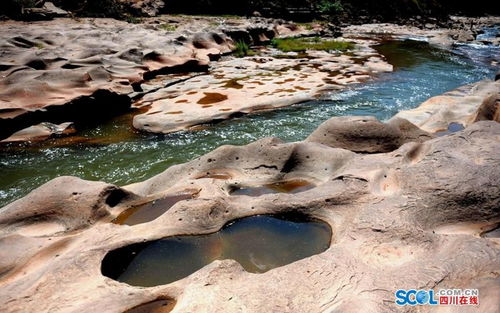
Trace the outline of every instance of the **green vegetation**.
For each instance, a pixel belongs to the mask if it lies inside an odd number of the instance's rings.
[[[336,14],[341,13],[345,10],[340,0],[321,0],[318,5],[318,9],[320,13],[325,14]]]
[[[178,28],[177,27],[176,25],[165,23],[167,24],[161,24],[159,27],[164,30],[169,32],[173,32],[174,31]]]
[[[328,21],[324,20],[320,20],[314,19],[313,21],[309,22],[297,22],[295,23],[296,25],[304,27],[307,30],[313,30],[314,28],[314,26],[318,25],[324,27],[326,27],[328,23]]]
[[[134,24],[138,24],[142,22],[142,19],[131,15],[129,15],[128,14],[124,16],[123,20],[129,23]]]
[[[313,23],[296,23],[296,25],[301,26],[307,30],[312,30],[313,28]]]
[[[238,57],[251,56],[256,55],[256,52],[250,49],[250,48],[247,43],[246,43],[243,41],[237,41],[236,43],[236,47],[234,53],[235,56]]]
[[[284,52],[303,52],[309,50],[338,51],[346,51],[354,48],[354,44],[348,42],[332,40],[321,40],[318,36],[313,38],[298,38],[276,39],[272,39],[272,45],[278,49]]]
[[[290,20],[309,21],[315,18],[346,22],[359,21],[359,17],[364,17],[361,22],[374,18],[379,20],[404,22],[406,18],[414,16],[430,16],[444,18],[450,14],[457,14],[474,16],[486,13],[495,15],[500,14],[500,7],[496,1],[489,0],[467,1],[445,0],[379,0],[375,1],[355,0],[246,0],[239,1],[218,0],[169,0],[167,5],[160,9],[160,14],[191,14],[216,17],[224,19],[235,19],[251,15],[254,11],[258,11],[264,16],[278,17]],[[107,0],[51,0],[55,5],[70,12],[76,17],[111,17],[121,19],[127,19],[127,15],[138,16],[144,16],[143,12],[135,6],[139,1]],[[44,1],[36,0],[1,0],[2,6],[1,15],[17,18],[23,17],[23,8],[40,7]]]

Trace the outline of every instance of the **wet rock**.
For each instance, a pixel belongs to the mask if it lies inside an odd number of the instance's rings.
[[[62,136],[71,134],[76,132],[76,131],[72,122],[68,122],[57,125],[52,123],[45,122],[37,125],[31,126],[25,129],[19,131],[15,133],[9,137],[0,141],[1,143],[23,142],[28,141],[41,141],[56,136]]]

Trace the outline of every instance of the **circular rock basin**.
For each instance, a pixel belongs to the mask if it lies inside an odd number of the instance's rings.
[[[176,301],[164,299],[160,299],[154,301],[137,306],[124,312],[125,313],[167,313],[173,310]]]
[[[465,129],[465,128],[462,124],[453,122],[449,124],[447,130],[436,132],[435,134],[440,137],[443,136],[451,134]]]
[[[500,224],[497,224],[496,227],[481,234],[481,237],[486,238],[500,238]]]
[[[260,186],[242,186],[238,187],[234,186],[230,193],[232,195],[244,195],[257,197],[265,194],[286,193],[297,193],[309,190],[317,186],[305,180],[295,179],[296,180],[282,181],[267,184]]]
[[[295,215],[265,215],[255,216],[239,219],[228,223],[218,232],[206,235],[176,236],[154,241],[134,244],[114,250],[108,253],[103,260],[101,270],[104,276],[132,285],[147,287],[167,284],[186,277],[215,260],[232,259],[240,263],[247,272],[261,273],[325,251],[329,247],[332,234],[331,228],[326,222]]]
[[[178,202],[184,200],[191,199],[195,196],[191,193],[184,193],[182,194],[172,195],[159,199],[155,200],[139,206],[130,208],[126,210],[116,217],[112,222],[116,224],[125,225],[130,225],[130,226],[149,222],[154,220],[159,217],[167,211],[174,205]]]

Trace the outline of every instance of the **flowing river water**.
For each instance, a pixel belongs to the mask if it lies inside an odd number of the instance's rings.
[[[0,207],[17,199],[49,180],[61,175],[71,175],[90,180],[98,180],[123,185],[144,180],[165,170],[170,166],[188,161],[225,144],[243,145],[264,137],[275,136],[287,141],[299,141],[304,139],[320,124],[331,117],[343,115],[372,115],[381,120],[387,120],[399,111],[416,107],[428,98],[445,92],[460,86],[486,78],[492,78],[498,68],[496,61],[500,59],[499,47],[474,46],[462,45],[451,51],[434,48],[424,42],[410,41],[385,42],[377,48],[394,66],[394,72],[382,75],[369,83],[360,84],[342,92],[327,94],[320,100],[295,105],[284,109],[245,116],[229,120],[194,131],[187,131],[166,135],[145,134],[133,131],[130,122],[130,116],[122,116],[78,135],[85,140],[78,143],[22,147],[7,147],[0,150]]]

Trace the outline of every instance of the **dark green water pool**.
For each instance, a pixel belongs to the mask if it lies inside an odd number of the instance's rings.
[[[272,112],[267,112],[225,121],[198,131],[177,133],[163,136],[133,133],[128,118],[121,117],[81,134],[89,142],[72,145],[63,145],[58,147],[19,149],[5,149],[0,152],[0,207],[24,195],[52,178],[63,175],[72,175],[91,180],[99,180],[122,185],[140,181],[159,173],[172,165],[182,163],[204,154],[224,144],[242,145],[267,136],[275,136],[287,141],[296,141],[304,139],[321,123],[333,116],[348,115],[373,115],[382,120],[390,118],[398,111],[414,107],[428,98],[455,88],[461,85],[493,77],[495,70],[490,61],[500,60],[500,50],[496,48],[459,46],[454,53],[432,48],[423,42],[405,41],[385,44],[378,49],[387,55],[388,59],[395,67],[395,71],[381,76],[373,82],[356,86],[343,92],[328,94],[322,100],[300,104]]]
[[[261,273],[325,251],[330,245],[332,234],[331,228],[324,222],[294,215],[272,216],[262,215],[243,218],[229,223],[218,232],[206,235],[186,236],[176,236],[154,241],[129,245],[109,252],[103,260],[101,268],[103,275],[136,286],[148,287],[170,283],[188,276],[215,260],[233,259],[242,265],[246,271],[254,273]]]

